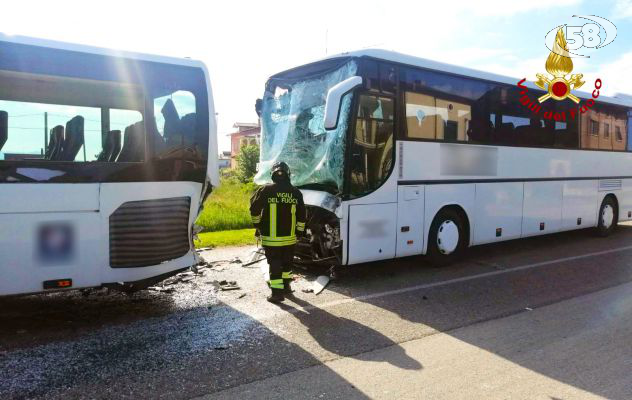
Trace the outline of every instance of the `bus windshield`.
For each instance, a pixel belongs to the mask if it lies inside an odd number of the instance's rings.
[[[342,63],[336,59],[325,63],[328,69],[319,68],[319,72],[314,73],[314,65],[305,71],[293,70],[285,74],[275,76],[268,81],[263,99],[261,119],[262,128],[261,151],[259,170],[255,178],[256,184],[265,184],[270,182],[270,169],[275,162],[284,160],[290,167],[294,186],[320,189],[335,193],[342,192],[345,145],[345,139],[351,106],[352,94],[347,94],[342,101],[337,129],[329,131],[325,131],[323,122],[326,97],[329,88],[355,74],[357,70],[356,62],[352,60]],[[331,66],[332,61],[337,64]]]

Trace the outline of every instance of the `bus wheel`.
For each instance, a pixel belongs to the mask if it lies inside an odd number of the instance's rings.
[[[448,208],[439,212],[432,222],[430,229],[427,255],[433,266],[445,266],[458,260],[463,253],[467,245],[467,234],[465,230],[465,225],[460,214],[454,210]]]
[[[614,230],[617,225],[618,219],[618,212],[617,205],[614,199],[610,196],[606,196],[602,202],[599,212],[597,230],[597,234],[602,237],[606,237],[610,235]]]

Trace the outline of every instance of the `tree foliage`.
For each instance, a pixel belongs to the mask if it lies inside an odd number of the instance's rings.
[[[237,175],[240,181],[245,182],[253,181],[252,180],[256,172],[256,167],[259,160],[259,146],[255,145],[248,145],[246,146],[242,146],[239,153],[236,157],[237,165]]]

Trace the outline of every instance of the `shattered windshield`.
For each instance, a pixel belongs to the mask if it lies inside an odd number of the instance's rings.
[[[272,79],[268,82],[263,100],[261,119],[262,129],[260,165],[254,182],[258,184],[270,183],[270,169],[275,162],[284,161],[290,166],[292,183],[296,186],[309,186],[337,193],[342,192],[345,144],[345,139],[351,106],[352,94],[343,96],[337,128],[329,131],[324,130],[324,111],[327,92],[334,85],[356,74],[357,68],[356,62],[352,60],[331,71],[303,79]]]

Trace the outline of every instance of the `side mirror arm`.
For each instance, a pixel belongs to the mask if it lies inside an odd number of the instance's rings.
[[[331,130],[336,129],[339,117],[342,98],[356,87],[362,85],[362,77],[358,76],[353,76],[335,85],[329,89],[326,100],[324,116],[324,128],[327,130]]]

